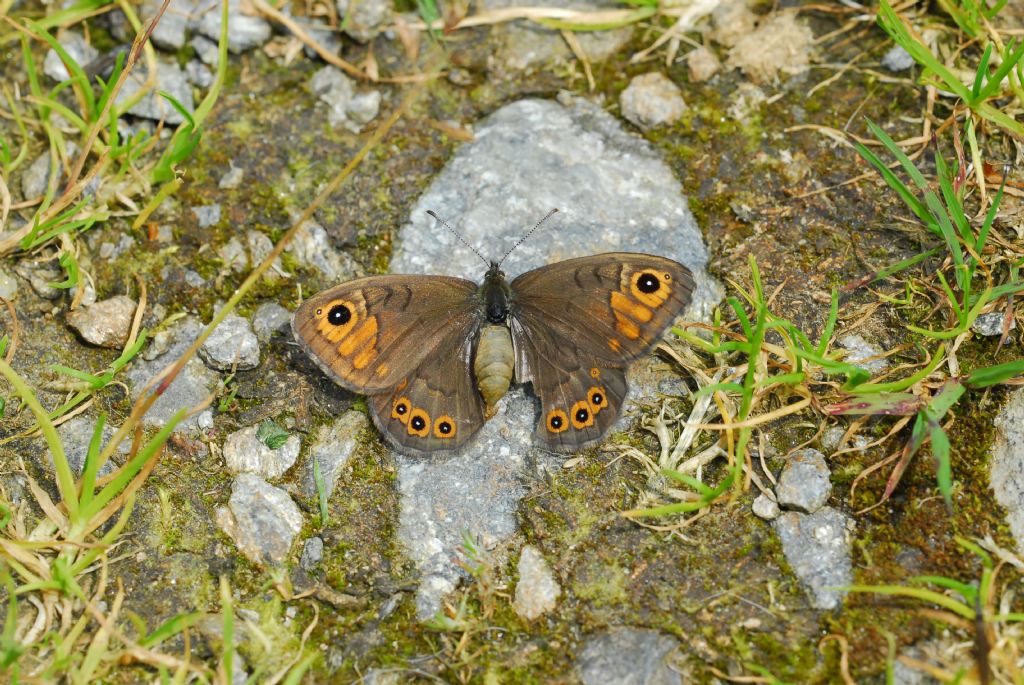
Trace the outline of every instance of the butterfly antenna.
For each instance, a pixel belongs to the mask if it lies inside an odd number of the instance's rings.
[[[556,207],[547,213],[534,227],[517,241],[502,257],[498,263],[499,267],[511,253],[524,242],[543,224],[553,215],[559,211]]]
[[[465,240],[461,234],[460,234],[443,219],[436,214],[433,210],[427,210],[426,213],[435,219],[453,233],[462,243],[476,254],[488,267],[491,263],[473,246]]]

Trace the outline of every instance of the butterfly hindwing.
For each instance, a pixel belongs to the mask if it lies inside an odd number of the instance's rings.
[[[340,385],[350,390],[366,394],[381,392],[393,387],[409,377],[410,371],[417,369],[430,354],[439,352],[439,341],[455,328],[471,332],[481,314],[475,298],[478,286],[471,281],[450,277],[410,275],[381,275],[354,280],[319,293],[305,301],[291,318],[294,336],[310,357]]]
[[[535,359],[534,365],[546,382],[534,383],[534,392],[540,401],[540,413],[534,435],[539,442],[559,451],[571,451],[585,446],[601,438],[612,426],[621,412],[628,389],[625,368],[600,366],[601,362],[577,358],[575,363],[567,365],[562,361],[558,369],[543,359]]]
[[[416,369],[391,390],[367,397],[372,419],[380,430],[399,451],[410,456],[425,456],[433,452],[458,448],[477,432],[484,422],[484,404],[471,373],[472,346],[476,336],[476,329],[454,328],[442,337],[433,353]]]

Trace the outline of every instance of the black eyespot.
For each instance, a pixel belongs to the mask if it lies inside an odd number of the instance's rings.
[[[420,430],[424,429],[426,424],[424,419],[419,416],[412,417],[411,424],[414,430]]]
[[[559,416],[555,416],[550,419],[550,424],[551,428],[556,429],[560,429],[563,424],[563,419]]]
[[[406,414],[408,410],[408,406],[404,403],[396,404],[395,411],[397,414],[402,415]],[[422,420],[423,419],[416,419],[422,421]]]
[[[447,435],[451,433],[452,429],[452,425],[449,422],[445,421],[438,424],[437,430],[442,434]]]
[[[575,419],[577,423],[585,423],[589,416],[589,410],[582,408],[577,410],[575,415]]]
[[[591,402],[593,405],[598,406],[602,404],[604,399],[601,393],[596,392],[592,395]]]
[[[643,293],[648,294],[656,292],[660,287],[660,281],[654,274],[648,273],[642,273],[637,279],[636,284],[638,289]]]
[[[327,320],[333,325],[339,326],[344,325],[349,322],[352,316],[352,313],[348,307],[342,304],[337,304],[330,309],[327,316]]]

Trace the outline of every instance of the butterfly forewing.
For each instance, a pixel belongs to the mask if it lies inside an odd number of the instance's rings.
[[[691,300],[694,283],[691,272],[683,265],[667,258],[633,253],[610,253],[564,261],[533,270],[519,276],[511,284],[513,295],[513,317],[519,318],[530,332],[540,326],[550,328],[559,338],[574,340],[593,357],[621,365],[646,353],[659,341],[666,328],[681,314]]]
[[[346,389],[365,394],[383,392],[401,383],[431,354],[435,358],[449,358],[457,353],[457,349],[440,349],[439,344],[455,327],[475,332],[474,326],[481,315],[474,296],[479,286],[471,281],[448,277],[383,275],[358,279],[321,292],[305,301],[293,315],[292,326],[295,338],[324,371]]]

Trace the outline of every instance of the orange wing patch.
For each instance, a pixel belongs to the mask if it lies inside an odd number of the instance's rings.
[[[318,308],[315,313],[318,320],[317,325],[318,332],[331,342],[336,344],[336,350],[339,355],[349,359],[354,369],[363,369],[378,357],[378,322],[376,316],[368,316],[364,300],[358,295],[351,300],[334,300]],[[378,370],[378,375],[383,375],[387,370]]]
[[[578,430],[594,425],[594,413],[588,400],[582,400],[575,403],[572,408],[570,413],[570,417],[573,427]]]
[[[642,334],[641,326],[651,321],[654,316],[654,311],[668,300],[673,290],[669,284],[672,280],[671,274],[651,270],[635,271],[623,270],[620,282],[620,290],[611,292],[608,300],[616,322],[616,331],[629,340],[638,340]],[[613,351],[618,352],[620,345],[618,340],[610,339],[609,345]]]
[[[661,273],[649,270],[634,272],[629,275],[629,290],[631,295],[641,303],[652,308],[658,308],[669,298],[672,292],[672,287],[668,284],[671,280],[670,274]]]
[[[603,409],[609,406],[606,393],[603,387],[593,386],[587,390],[587,401],[593,414],[596,415]]]
[[[569,429],[569,421],[565,412],[560,409],[553,409],[548,414],[546,418],[546,426],[550,433],[560,433]]]
[[[453,418],[447,415],[442,415],[435,420],[433,432],[434,436],[441,439],[450,439],[456,437],[456,423]]]
[[[401,423],[406,424],[409,420],[409,416],[412,408],[409,399],[403,396],[396,399],[393,403],[391,415],[391,418],[398,419]]]
[[[430,433],[431,421],[427,412],[420,408],[414,408],[410,413],[407,427],[407,431],[410,435],[414,435],[420,437],[427,437]]]

